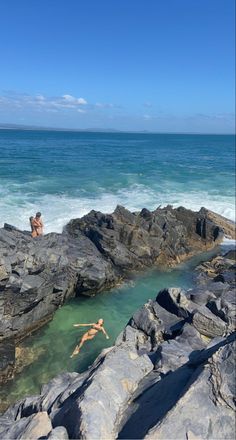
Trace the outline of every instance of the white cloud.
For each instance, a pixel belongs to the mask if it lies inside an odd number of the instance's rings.
[[[61,97],[66,101],[70,102],[74,102],[75,98],[72,96],[68,94],[66,94]]]
[[[87,101],[83,98],[78,98],[77,101],[78,104],[81,105],[86,105],[87,103]]]
[[[42,95],[36,95],[35,99],[37,100],[35,101],[44,102],[46,101],[46,98]]]
[[[115,106],[114,104],[110,103],[103,103],[97,102],[95,105],[95,107],[100,108],[114,108]]]
[[[70,110],[76,110],[83,106],[87,105],[87,101],[82,97],[78,98],[68,94],[62,96],[56,97],[47,97],[41,94],[33,95],[16,93],[14,92],[7,92],[4,96],[0,96],[0,108],[4,109],[5,108],[13,109],[22,108],[22,110],[48,111],[52,111],[56,109],[57,111]]]
[[[86,113],[86,110],[80,109],[81,108],[77,109],[77,112],[82,113]]]
[[[87,101],[83,98],[77,98],[71,95],[67,94],[63,95],[62,97],[65,102],[68,102],[75,105],[87,105]]]

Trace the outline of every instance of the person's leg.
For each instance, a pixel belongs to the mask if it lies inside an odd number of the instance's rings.
[[[88,333],[85,333],[81,339],[80,344],[76,346],[71,356],[70,356],[71,358],[76,355],[79,354],[81,348],[86,341],[89,340],[93,339],[95,335],[88,335]]]

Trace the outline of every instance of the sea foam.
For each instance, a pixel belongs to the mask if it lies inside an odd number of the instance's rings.
[[[70,197],[66,195],[45,194],[32,197],[32,195],[18,191],[11,193],[3,189],[0,200],[0,224],[9,223],[21,229],[25,229],[29,230],[29,217],[41,210],[45,225],[45,233],[54,232],[61,232],[64,226],[70,219],[81,217],[93,209],[106,213],[112,213],[118,204],[123,206],[132,211],[136,211],[145,207],[152,210],[159,206],[163,207],[169,204],[175,207],[182,206],[197,211],[203,206],[232,220],[235,221],[235,212],[234,199],[231,197],[222,197],[218,194],[214,196],[206,192],[180,192],[166,191],[165,193],[156,191],[144,185],[135,185],[122,189],[116,192],[105,191],[101,194],[93,194],[89,197],[82,196],[74,197]]]

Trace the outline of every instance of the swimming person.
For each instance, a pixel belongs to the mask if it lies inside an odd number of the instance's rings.
[[[103,319],[100,319],[96,322],[98,323],[80,324],[74,324],[74,327],[80,327],[87,326],[91,326],[92,328],[87,331],[82,337],[80,342],[79,345],[76,346],[71,356],[70,355],[71,358],[78,354],[79,354],[80,350],[83,345],[85,341],[93,339],[94,337],[98,332],[98,331],[102,331],[105,336],[106,336],[106,339],[109,339],[109,337],[104,328],[103,325],[104,322]]]
[[[33,218],[32,223],[32,227],[33,225],[35,232],[36,230],[36,235],[33,236],[38,236],[43,235],[43,225],[44,227],[41,217],[41,213],[39,212],[37,212],[35,218]],[[33,230],[32,233],[33,235]]]

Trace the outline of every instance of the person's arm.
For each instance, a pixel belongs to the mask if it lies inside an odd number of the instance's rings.
[[[106,339],[109,339],[109,337],[107,333],[104,328],[105,327],[101,327],[101,329],[103,333],[106,337]]]
[[[33,219],[32,223],[34,227],[41,227],[40,222],[39,222],[35,219]]]
[[[80,327],[88,326],[92,326],[96,324],[94,323],[90,323],[86,324],[73,324],[74,327],[79,327],[82,326]]]

